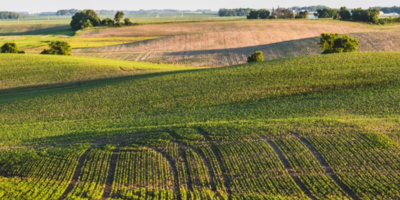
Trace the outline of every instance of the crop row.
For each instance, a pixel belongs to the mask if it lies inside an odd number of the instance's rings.
[[[139,146],[137,147],[125,148],[119,151],[118,156],[116,169],[112,192],[112,197],[125,199],[134,198],[134,196],[141,197],[150,197],[164,199],[168,196],[173,195],[173,189],[174,179],[167,160],[162,155],[151,149],[143,146]]]
[[[230,142],[222,144],[216,146],[222,161],[223,171],[226,173],[229,180],[229,186],[233,194],[259,193],[273,196],[278,195],[290,197],[302,197],[304,194],[291,178],[287,172],[276,154],[270,146],[264,141],[256,141],[254,142]]]
[[[383,136],[376,134],[354,134],[350,135],[312,137],[308,139],[313,146],[318,150],[326,161],[331,167],[341,181],[345,184],[358,196],[367,199],[379,199],[379,197],[393,199],[398,199],[400,196],[399,171],[400,161],[398,148]]]
[[[46,150],[38,151],[31,149],[23,149],[19,150],[11,150],[8,152],[0,152],[5,159],[0,161],[0,172],[6,177],[0,177],[0,198],[5,199],[57,199],[62,195],[68,184],[73,174],[80,154],[84,152],[80,149],[70,154],[58,155],[54,155],[51,149],[49,151],[52,155],[49,154]]]
[[[103,194],[106,182],[110,164],[112,152],[96,149],[92,149],[88,154],[86,158],[80,175],[77,183],[69,194],[67,198],[79,198],[100,199]]]
[[[351,199],[344,191],[331,177],[326,175],[324,170],[321,165],[317,159],[309,149],[302,143],[300,139],[296,138],[292,139],[288,139],[278,140],[274,141],[286,158],[291,167],[299,178],[299,180],[315,199]]]

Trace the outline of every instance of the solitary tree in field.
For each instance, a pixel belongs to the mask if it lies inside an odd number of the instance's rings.
[[[115,18],[114,19],[115,23],[120,23],[120,22],[124,16],[124,12],[120,11],[117,11],[116,15],[115,13]]]
[[[1,47],[1,51],[0,52],[3,53],[17,53],[19,52],[18,47],[16,43],[6,43]]]
[[[71,55],[71,47],[67,42],[59,41],[54,41],[49,44],[50,49],[46,49],[40,54],[44,54],[61,55]]]
[[[263,52],[261,51],[255,51],[253,54],[248,57],[248,63],[256,62],[260,62],[264,61]]]
[[[357,51],[359,44],[358,39],[356,38],[351,37],[347,35],[344,35],[340,37],[338,33],[329,34],[327,33],[322,33],[321,36],[319,44],[323,52],[321,53],[325,54],[334,53],[353,52]]]

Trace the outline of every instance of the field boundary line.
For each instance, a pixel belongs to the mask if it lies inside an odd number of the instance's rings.
[[[273,141],[266,138],[262,136],[260,136],[261,138],[265,140],[277,155],[279,159],[282,163],[288,173],[292,178],[297,186],[303,191],[305,195],[309,197],[311,199],[315,200],[316,198],[311,195],[311,193],[300,180],[299,175],[295,174],[295,173],[286,157],[285,157],[283,153],[279,148]]]
[[[318,161],[324,170],[326,175],[332,178],[332,179],[338,186],[342,188],[342,189],[347,195],[355,200],[357,200],[359,199],[349,187],[341,181],[333,170],[325,160],[322,156],[308,140],[304,137],[302,137],[294,133],[292,133],[296,138],[300,139],[300,140],[310,151]]]

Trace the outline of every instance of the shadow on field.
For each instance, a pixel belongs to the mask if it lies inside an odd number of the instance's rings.
[[[30,27],[31,30],[23,31],[27,28],[16,26],[18,25],[10,25],[8,26],[4,26],[0,27],[0,36],[11,36],[32,35],[64,35],[73,36],[75,33],[75,31],[72,31],[70,26],[68,25],[57,25],[49,27],[49,26],[38,25]]]
[[[198,71],[211,70],[209,69],[199,69],[197,70],[186,70],[166,72],[159,72],[143,74],[136,75],[122,76],[109,78],[97,79],[76,82],[60,83],[51,84],[35,86],[21,87],[5,89],[0,90],[0,103],[8,102],[16,100],[20,100],[48,95],[57,94],[80,91],[88,89],[96,88],[107,85],[112,84],[117,84],[126,81],[128,81],[149,78],[167,75],[171,75],[191,72]]]

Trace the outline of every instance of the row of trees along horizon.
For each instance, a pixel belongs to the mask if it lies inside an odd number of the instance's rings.
[[[347,9],[346,7],[342,7],[339,9],[335,9],[324,7],[325,8],[320,8],[315,11],[314,16],[321,18],[329,18],[343,20],[354,21],[367,22],[375,24],[381,24],[400,23],[400,17],[396,18],[391,18],[379,19],[380,12],[380,8],[376,8],[362,9],[363,8]],[[297,12],[291,8],[282,8],[272,9],[272,12],[266,9],[261,9],[259,10],[247,8],[241,8],[237,9],[221,9],[218,13],[220,17],[229,16],[247,16],[247,19],[284,19],[303,18],[307,18],[309,14],[308,10],[304,10]],[[390,11],[397,10],[398,7],[393,7]],[[400,8],[398,10],[400,13]]]

